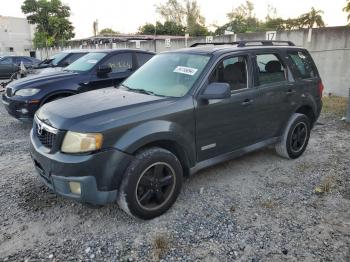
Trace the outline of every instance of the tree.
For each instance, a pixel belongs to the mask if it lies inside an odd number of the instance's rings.
[[[109,28],[106,28],[102,29],[100,32],[99,30],[99,35],[114,35],[119,34],[119,32],[112,30],[114,29]]]
[[[304,14],[299,17],[297,21],[299,21],[300,27],[303,27],[312,28],[316,25],[318,27],[324,27],[325,25],[325,24],[322,17],[323,11],[319,10],[316,10],[312,7],[310,11],[310,12]]]
[[[183,24],[184,20],[185,13],[185,9],[181,3],[176,0],[169,0],[163,5],[158,5],[156,8],[156,12],[162,16],[166,21],[170,21],[175,23],[178,24]]]
[[[350,0],[347,0],[347,4],[343,9],[343,11],[349,13],[347,18],[349,22],[349,26],[350,24]]]
[[[201,15],[200,8],[196,0],[169,0],[164,4],[158,5],[156,10],[162,17],[166,22],[172,22],[179,26],[186,27],[186,32],[193,36],[203,36],[208,34],[208,30],[205,26],[205,18]],[[158,33],[158,27],[157,29],[157,35]]]
[[[208,31],[206,27],[205,26],[205,18],[201,15],[200,10],[200,8],[197,2],[198,1],[192,0],[194,1],[187,1],[186,4],[186,17],[187,33],[192,36],[201,36],[208,35]]]
[[[253,32],[258,31],[261,29],[259,28],[260,22],[255,16],[253,3],[250,1],[246,1],[246,3],[242,4],[231,11],[231,12],[227,13],[227,17],[229,20],[229,22],[223,26],[217,28],[217,29],[214,34],[223,34],[225,30],[231,31],[236,33]]]
[[[59,0],[25,0],[21,7],[23,13],[27,15],[27,19],[30,24],[36,24],[36,31],[33,40],[35,47],[47,47],[56,45],[63,44],[68,40],[74,37],[74,33],[73,32],[74,28],[69,20],[70,14],[70,10],[69,6],[65,5]]]
[[[255,17],[254,10],[254,5],[251,1],[247,0],[245,4],[242,4],[228,13],[227,14],[228,19],[231,21],[235,20],[238,17],[248,18],[252,18]]]
[[[184,35],[186,29],[182,26],[170,21],[167,21],[163,23],[157,22],[156,26],[152,24],[148,23],[140,27],[138,32],[139,34],[152,35],[156,33],[156,34],[161,35]]]

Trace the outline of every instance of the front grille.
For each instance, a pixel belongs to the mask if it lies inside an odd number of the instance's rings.
[[[12,88],[8,87],[6,89],[6,93],[7,97],[11,97],[12,95]]]
[[[37,131],[37,135],[41,143],[46,147],[51,149],[54,143],[56,136],[56,134],[48,132],[49,131],[43,130],[42,130],[40,135]]]
[[[56,139],[57,133],[58,130],[50,126],[49,126],[41,121],[35,116],[35,126],[34,131],[36,135],[42,144],[43,145],[48,148],[51,149],[52,149]]]

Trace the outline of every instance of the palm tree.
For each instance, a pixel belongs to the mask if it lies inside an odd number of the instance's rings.
[[[310,12],[304,14],[299,17],[298,19],[301,27],[313,28],[316,24],[317,27],[324,27],[325,25],[325,24],[322,17],[323,11],[321,10],[314,10],[316,9],[312,7]]]
[[[347,4],[343,9],[344,12],[348,12],[349,14],[347,18],[348,20],[350,22],[350,0],[347,0]],[[350,24],[349,22],[349,24],[350,26]]]

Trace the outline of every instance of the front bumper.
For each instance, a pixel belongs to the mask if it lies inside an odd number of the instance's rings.
[[[31,156],[38,174],[43,182],[58,195],[81,202],[102,205],[115,201],[117,197],[117,190],[120,184],[125,170],[133,157],[115,149],[111,149],[87,155],[74,155],[66,154],[59,152],[51,153],[44,147],[33,133],[33,128],[31,131]],[[81,195],[72,193],[69,186],[69,182],[79,182],[81,189]]]
[[[39,104],[33,104],[23,98],[21,99],[17,97],[9,97],[5,95],[7,94],[2,94],[2,102],[5,107],[5,108],[10,115],[20,120],[25,121],[31,121],[34,116],[35,112],[40,108]]]

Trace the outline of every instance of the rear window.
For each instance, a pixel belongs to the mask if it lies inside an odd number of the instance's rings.
[[[288,55],[297,70],[299,74],[302,79],[313,78],[317,77],[316,69],[315,68],[312,59],[307,53],[300,51],[296,51],[294,52],[288,52]]]
[[[138,65],[141,66],[144,64],[153,57],[153,54],[141,53],[136,53],[137,61],[138,61]]]
[[[271,84],[286,81],[287,79],[287,71],[282,62],[277,55],[273,54],[265,53],[267,54],[258,54],[256,55],[256,59],[258,67],[258,77],[259,85]]]

